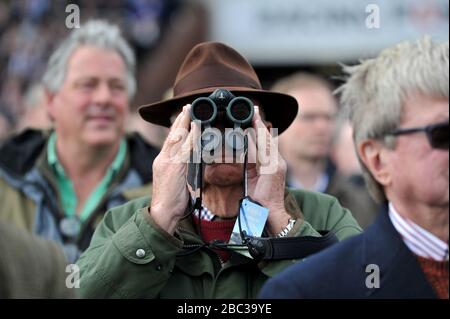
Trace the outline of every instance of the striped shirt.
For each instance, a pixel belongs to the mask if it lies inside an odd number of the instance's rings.
[[[428,231],[399,214],[391,203],[389,203],[389,216],[392,223],[395,228],[401,236],[406,246],[415,254],[419,256],[437,261],[444,261],[449,259],[449,245]]]

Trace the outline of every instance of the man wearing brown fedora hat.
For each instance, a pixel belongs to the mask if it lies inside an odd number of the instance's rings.
[[[282,253],[274,247],[290,239],[303,238],[310,240],[325,238],[320,231],[330,231],[340,240],[358,234],[361,230],[349,211],[341,207],[336,199],[326,195],[285,188],[286,164],[274,147],[276,140],[267,130],[273,127],[280,133],[287,129],[297,114],[298,108],[296,100],[288,95],[263,90],[256,74],[251,65],[235,50],[223,44],[207,42],[195,46],[187,56],[179,71],[174,84],[174,98],[141,107],[140,114],[146,121],[172,128],[153,166],[153,188],[151,197],[133,201],[109,211],[97,229],[90,246],[77,262],[81,271],[80,292],[82,297],[167,298],[255,298],[266,280],[292,263],[291,255]],[[250,124],[255,133],[248,144],[257,148],[255,163],[224,163],[217,159],[200,169],[200,195],[192,208],[193,187],[189,177],[189,165],[182,161],[176,162],[173,157],[186,158],[192,156],[193,140],[200,128],[193,124],[191,103],[201,97],[213,96],[218,88],[255,104]],[[246,234],[241,227],[241,216],[245,199],[256,212],[250,229],[262,220],[262,234]],[[264,149],[272,151],[270,158],[275,165],[270,173],[263,173],[265,162],[260,160]],[[230,236],[238,223],[242,242],[234,245],[230,244]],[[258,247],[273,243],[274,251],[261,253]],[[228,127],[224,120],[216,125],[222,130]],[[181,131],[189,134],[177,134]]]

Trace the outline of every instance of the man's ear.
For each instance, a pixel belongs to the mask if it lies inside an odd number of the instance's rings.
[[[381,142],[374,140],[366,140],[359,144],[357,150],[362,161],[371,173],[375,180],[379,183],[385,187],[391,184],[391,175],[389,170],[387,157],[389,150]]]

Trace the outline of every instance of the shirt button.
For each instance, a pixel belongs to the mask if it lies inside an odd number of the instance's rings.
[[[136,256],[139,258],[141,258],[145,257],[146,254],[144,249],[138,249],[136,252]]]

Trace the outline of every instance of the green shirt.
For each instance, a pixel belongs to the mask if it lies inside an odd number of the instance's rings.
[[[63,167],[59,161],[56,150],[56,134],[54,131],[50,137],[48,142],[47,155],[48,164],[52,169],[56,177],[57,185],[62,207],[66,216],[69,217],[74,217],[76,213],[77,199],[75,191],[72,182],[66,175]],[[83,222],[87,220],[105,194],[111,182],[120,169],[124,162],[126,156],[127,146],[125,140],[122,140],[120,144],[119,149],[115,158],[109,168],[108,168],[104,177],[89,196],[80,212],[79,219]]]

